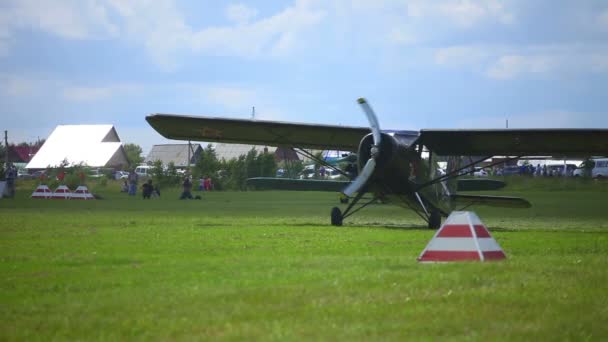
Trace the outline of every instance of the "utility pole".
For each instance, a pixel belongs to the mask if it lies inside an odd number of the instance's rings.
[[[190,174],[191,155],[191,142],[189,139],[188,144],[188,152],[187,169],[187,173]]]
[[[255,120],[255,106],[253,106],[252,109],[252,114],[251,119],[254,120]]]
[[[5,138],[4,136],[5,144],[5,167],[8,167],[9,160],[9,156],[8,139],[8,132],[9,131],[5,130]]]
[[[509,123],[507,118],[506,120],[506,127],[508,130],[509,127]]]

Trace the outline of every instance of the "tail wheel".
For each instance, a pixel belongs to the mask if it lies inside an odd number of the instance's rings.
[[[342,226],[342,223],[343,219],[342,214],[339,208],[337,207],[333,207],[331,211],[331,224],[334,226]]]
[[[429,219],[428,224],[428,228],[431,229],[436,229],[440,228],[441,224],[441,213],[437,210],[432,210]]]

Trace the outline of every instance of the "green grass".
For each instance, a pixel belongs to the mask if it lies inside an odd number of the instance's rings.
[[[106,187],[91,186],[106,199],[94,201],[29,200],[32,184],[23,185],[15,200],[0,200],[0,340],[199,340],[203,339],[264,340],[440,340],[605,340],[608,336],[608,295],[608,206],[604,183],[560,185],[558,192],[545,184],[529,181],[505,189],[502,194],[525,195],[535,206],[526,210],[481,208],[475,209],[507,254],[507,261],[490,263],[417,264],[416,258],[433,235],[414,214],[394,206],[374,205],[352,218],[341,228],[329,226],[329,209],[338,203],[337,194],[309,192],[205,192],[201,201],[178,201],[178,190],[164,191],[161,199],[145,201],[118,193],[115,183]]]

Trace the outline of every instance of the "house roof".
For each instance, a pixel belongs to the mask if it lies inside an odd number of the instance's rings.
[[[166,165],[172,162],[178,167],[185,167],[196,162],[202,150],[201,144],[190,144],[191,148],[190,153],[190,163],[188,163],[188,144],[164,144],[160,145],[154,145],[145,160],[146,163],[151,162],[149,163],[159,160]]]
[[[16,162],[25,163],[29,162],[32,158],[37,152],[41,146],[18,146],[10,145],[9,150],[9,158],[12,162]]]
[[[228,160],[240,157],[242,155],[246,155],[253,148],[259,153],[266,151],[270,153],[274,153],[277,147],[268,146],[254,145],[240,144],[220,143],[216,143],[214,147],[218,160],[224,159]]]
[[[114,127],[111,125],[58,125],[47,139],[38,152],[27,165],[26,168],[31,169],[40,169],[48,167],[59,167],[65,159],[71,165],[76,165],[81,164],[92,167],[116,167],[128,164],[126,154]]]

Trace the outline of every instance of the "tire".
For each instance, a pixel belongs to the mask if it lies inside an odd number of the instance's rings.
[[[438,229],[441,225],[441,213],[437,210],[433,210],[430,215],[428,223],[428,228],[431,229]]]
[[[342,221],[343,219],[342,214],[339,208],[337,207],[333,207],[331,211],[331,224],[334,226],[342,226]]]

